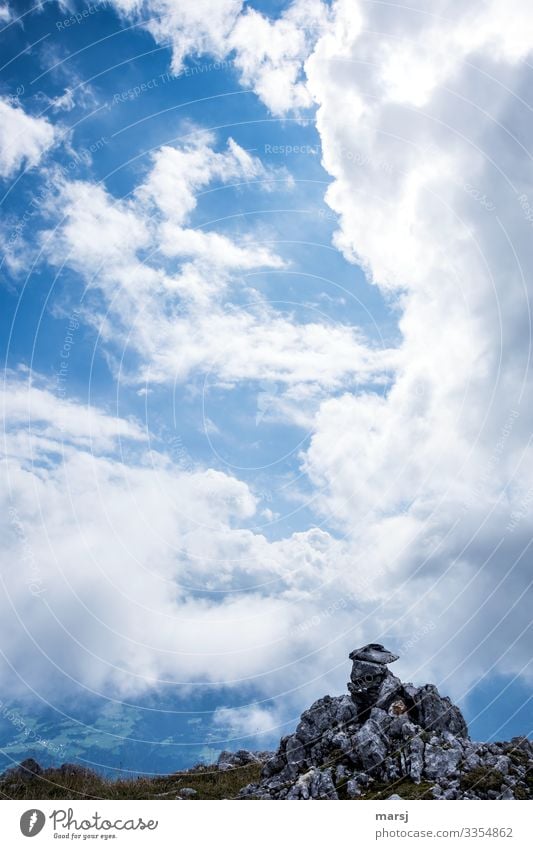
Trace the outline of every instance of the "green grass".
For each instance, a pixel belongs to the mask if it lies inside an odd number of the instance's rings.
[[[193,788],[198,794],[192,798],[208,800],[235,799],[242,787],[260,780],[261,764],[252,764],[223,771],[216,770],[211,766],[198,766],[190,770],[153,778],[141,777],[127,780],[111,781],[89,770],[76,768],[70,773],[58,769],[47,771],[45,776],[28,776],[24,779],[13,775],[0,777],[0,799],[114,799],[118,800],[135,799],[148,799],[175,800],[182,788]],[[430,791],[433,783],[427,781],[416,784],[406,778],[392,783],[374,783],[358,799],[386,800],[393,793],[404,799],[433,799]],[[461,786],[463,790],[473,789],[482,791],[495,790],[499,792],[504,776],[496,770],[479,767],[461,776]],[[515,788],[515,796],[520,799],[531,799],[533,795],[533,781],[530,772],[526,777],[524,786]],[[337,791],[341,799],[347,799],[346,782],[338,782]]]
[[[384,800],[393,794],[397,794],[403,799],[434,799],[430,791],[435,782],[422,782],[417,784],[407,779],[398,780],[400,781],[384,784],[373,784],[369,790],[355,800]]]
[[[173,800],[179,795],[180,788],[194,788],[198,794],[194,799],[214,800],[235,798],[241,788],[248,784],[259,780],[261,764],[252,764],[223,771],[204,766],[166,776],[151,778],[141,777],[133,779],[114,781],[102,777],[91,771],[79,770],[67,775],[59,770],[49,770],[45,776],[29,776],[23,780],[19,777],[0,777],[0,798],[7,799],[151,799]]]
[[[500,791],[504,778],[503,774],[499,771],[485,767],[479,766],[468,772],[462,774],[461,779],[461,788],[465,790],[471,790],[483,792],[487,792],[491,790],[496,792]]]

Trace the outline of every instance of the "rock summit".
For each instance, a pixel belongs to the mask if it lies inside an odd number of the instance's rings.
[[[295,732],[281,739],[278,750],[264,764],[259,782],[243,788],[239,798],[280,799],[302,799],[421,798],[432,799],[527,799],[533,796],[532,778],[533,746],[526,738],[514,738],[508,743],[476,743],[469,740],[467,725],[460,710],[431,683],[420,686],[402,682],[387,667],[399,658],[380,644],[372,643],[350,652],[352,668],[347,695],[322,697],[302,714]]]

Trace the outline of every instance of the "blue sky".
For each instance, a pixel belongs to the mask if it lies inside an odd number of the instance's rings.
[[[530,732],[530,575],[531,509],[529,398],[529,151],[521,142],[526,115],[517,93],[526,85],[528,44],[516,19],[503,25],[490,2],[474,39],[459,4],[444,1],[434,24],[415,12],[394,17],[362,3],[272,2],[116,2],[1,6],[0,177],[2,184],[1,322],[4,345],[4,517],[1,740],[7,760],[31,751],[37,759],[82,759],[104,769],[159,771],[210,758],[222,747],[273,745],[314,697],[344,690],[350,649],[376,639],[399,651],[398,673],[406,680],[434,681],[462,705],[476,739]]]

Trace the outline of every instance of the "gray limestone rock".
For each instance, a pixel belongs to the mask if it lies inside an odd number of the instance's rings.
[[[387,737],[387,730],[390,719],[388,714],[374,707],[369,718],[353,736],[353,747],[364,770],[368,772],[374,771],[383,764],[388,752]]]
[[[198,791],[196,789],[189,787],[180,788],[178,798],[186,799],[195,797],[198,795]]]
[[[316,769],[311,780],[310,793],[312,799],[338,799],[338,795],[335,786],[332,775],[332,768],[327,768],[322,770]]]
[[[367,661],[373,663],[386,665],[399,659],[399,656],[392,653],[386,649],[382,644],[372,643],[373,644],[368,644],[358,649],[353,650],[349,655],[350,660],[355,661]]]
[[[358,781],[354,779],[350,779],[346,785],[346,794],[349,799],[353,799],[360,798],[364,791]]]
[[[454,705],[448,697],[441,697],[434,685],[427,684],[415,691],[414,696],[414,706],[412,710],[412,714],[416,722],[423,730],[440,732],[448,731],[457,737],[467,737],[468,733],[466,724],[460,710]]]
[[[432,741],[425,746],[424,753],[424,776],[429,779],[437,779],[443,775],[453,776],[456,774],[458,765],[462,755],[462,749],[458,747],[445,748],[441,743],[438,738],[432,738]]]
[[[469,741],[466,724],[459,709],[433,685],[416,686],[403,682],[390,672],[387,665],[398,658],[379,644],[369,644],[351,653],[352,666],[349,695],[321,698],[303,713],[294,733],[282,739],[277,752],[265,761],[260,783],[242,791],[244,797],[253,793],[254,797],[302,799],[311,798],[359,798],[371,791],[373,781],[380,786],[406,780],[417,786],[423,779],[435,782],[430,795],[436,798],[488,798],[490,792],[513,793],[516,781],[520,784],[518,791],[524,793],[525,760],[531,760],[533,751],[527,738],[517,738],[515,762],[502,748],[505,744],[474,744]],[[491,770],[502,778],[496,788]],[[483,769],[490,770],[485,781]],[[502,788],[501,781],[505,775],[506,784]]]
[[[388,708],[392,702],[399,699],[401,683],[387,668],[387,664],[397,660],[398,656],[388,651],[380,644],[369,644],[352,652],[348,655],[352,661],[352,668],[348,688],[358,712],[358,718],[362,723],[368,718],[370,710],[375,706]]]
[[[227,751],[222,751],[219,756],[217,762],[217,768],[221,771],[223,771],[237,767],[244,766],[253,763],[264,763],[273,756],[272,752],[259,751],[255,752],[241,749],[235,752]]]
[[[242,797],[289,799],[340,798],[364,798],[374,787],[390,786],[392,791],[398,782],[409,781],[415,787],[423,781],[434,781],[429,795],[434,799],[483,798],[531,798],[531,791],[525,776],[533,760],[533,747],[527,738],[515,738],[509,743],[480,744],[469,741],[467,726],[459,709],[433,685],[427,684],[420,687],[403,682],[389,671],[387,665],[397,657],[379,644],[369,644],[351,653],[352,666],[349,695],[321,698],[302,714],[294,734],[282,739],[278,751],[265,762],[260,783],[242,790]]]

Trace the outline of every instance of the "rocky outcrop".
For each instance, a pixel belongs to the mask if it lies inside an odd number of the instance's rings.
[[[262,764],[271,758],[273,753],[270,751],[256,751],[240,750],[233,752],[224,750],[220,754],[217,761],[216,766],[220,771],[224,771],[253,764]]]
[[[480,744],[469,741],[466,723],[459,709],[433,685],[416,686],[402,683],[387,667],[398,658],[379,644],[370,644],[351,653],[352,669],[347,695],[321,698],[303,713],[294,734],[282,738],[278,749],[264,765],[259,783],[246,786],[240,793],[241,798],[284,799],[432,798],[437,799],[532,799],[533,745],[525,738],[515,738],[509,743]]]

